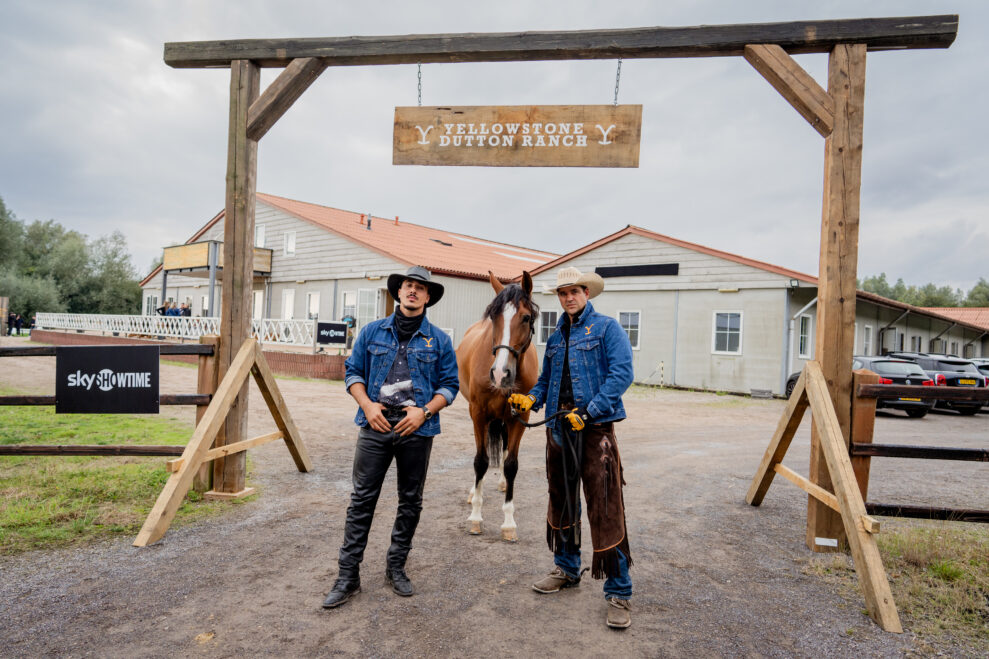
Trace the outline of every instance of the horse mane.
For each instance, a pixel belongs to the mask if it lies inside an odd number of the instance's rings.
[[[519,284],[509,284],[504,287],[489,304],[484,313],[484,318],[489,318],[493,320],[503,312],[506,303],[512,303],[518,309],[521,302],[530,308],[534,322],[539,313],[539,307],[532,298]]]

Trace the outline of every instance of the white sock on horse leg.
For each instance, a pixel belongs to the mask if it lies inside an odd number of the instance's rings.
[[[514,510],[515,510],[513,501],[506,501],[502,507],[505,517],[504,522],[501,528],[502,530],[513,529],[517,528],[514,518]]]
[[[483,488],[483,479],[477,482],[475,487],[472,490],[472,511],[467,521],[482,521]]]

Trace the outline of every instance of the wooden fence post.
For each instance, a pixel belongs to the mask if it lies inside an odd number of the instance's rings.
[[[200,344],[213,346],[213,355],[199,355],[198,362],[197,394],[215,394],[218,382],[218,365],[220,337],[213,335],[200,336]],[[208,461],[200,466],[193,480],[192,490],[202,493],[210,489],[212,482],[212,465]],[[208,407],[208,405],[196,405],[196,425],[198,426]]]
[[[877,399],[860,397],[857,394],[860,385],[867,384],[879,384],[880,376],[872,371],[861,369],[853,372],[851,411],[851,443],[872,444],[873,438]],[[867,456],[851,456],[851,463],[863,501],[867,501],[867,496],[871,458]]]

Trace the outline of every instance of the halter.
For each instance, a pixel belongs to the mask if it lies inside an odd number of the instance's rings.
[[[523,352],[524,353],[531,344],[531,340],[534,333],[534,318],[530,317],[529,321],[527,321],[530,329],[526,343],[518,349],[511,346],[502,344],[496,345],[492,348],[492,355],[495,355],[499,349],[507,349],[517,362]]]

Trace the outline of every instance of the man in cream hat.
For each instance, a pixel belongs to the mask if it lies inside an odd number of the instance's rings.
[[[603,292],[605,282],[595,273],[582,274],[575,266],[558,270],[556,291],[564,313],[547,342],[540,379],[528,394],[512,394],[508,401],[518,410],[538,409],[546,404],[547,415],[569,412],[547,423],[547,473],[549,484],[547,539],[554,556],[555,569],[531,587],[539,593],[550,594],[579,584],[582,575],[580,550],[581,524],[579,485],[582,480],[594,551],[590,570],[594,579],[606,578],[604,589],[607,605],[606,625],[618,629],[629,628],[632,587],[628,569],[631,564],[622,491],[622,469],[613,424],[627,417],[620,397],[633,381],[632,350],[627,335],[615,319],[596,312],[589,300]]]

